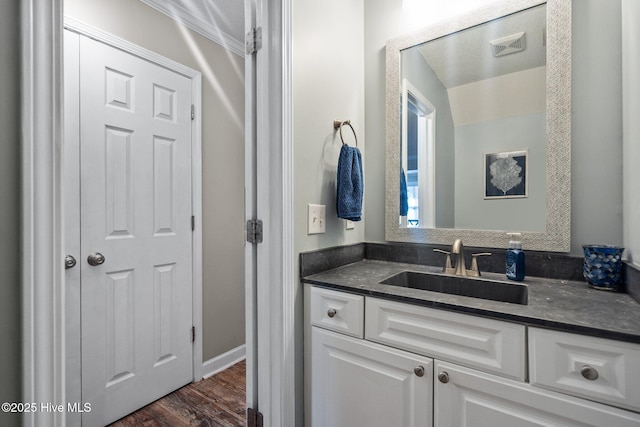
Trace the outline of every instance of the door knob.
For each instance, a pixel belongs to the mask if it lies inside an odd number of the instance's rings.
[[[90,265],[95,266],[101,265],[105,262],[105,258],[102,254],[98,252],[93,252],[95,253],[92,253],[88,256],[87,261]]]
[[[65,269],[69,269],[74,267],[76,264],[76,259],[71,255],[67,255],[65,258]]]

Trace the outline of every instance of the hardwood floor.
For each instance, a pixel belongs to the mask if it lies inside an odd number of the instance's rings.
[[[246,366],[243,361],[205,380],[188,385],[156,401],[134,413],[110,425],[110,427],[150,427],[217,426],[228,427],[245,426]]]

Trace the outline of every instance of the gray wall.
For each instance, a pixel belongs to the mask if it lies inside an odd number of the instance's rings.
[[[455,228],[502,230],[545,231],[546,226],[545,174],[546,148],[546,113],[534,113],[497,119],[456,127],[455,140],[455,162],[456,166],[455,187]],[[528,149],[528,198],[484,200],[484,181],[483,158],[484,154],[522,150]]]
[[[355,230],[346,230],[344,220],[338,218],[336,212],[336,184],[337,162],[342,144],[338,133],[333,128],[333,119],[350,120],[358,137],[358,146],[362,153],[364,165],[368,164],[367,141],[365,134],[364,101],[364,73],[363,50],[364,46],[362,26],[363,0],[333,0],[320,2],[294,2],[293,29],[293,72],[294,184],[295,248],[296,252],[364,241],[364,222],[355,222]],[[307,235],[307,204],[326,204],[326,234]],[[345,127],[342,133],[349,146],[355,144],[351,128]],[[365,199],[369,196],[370,190],[365,186]],[[367,218],[369,212],[365,211],[362,218]]]
[[[406,24],[401,8],[401,2],[392,0],[377,0],[364,2],[364,35],[365,97],[366,105],[365,114],[367,145],[367,158],[365,164],[365,170],[367,193],[365,199],[365,209],[367,213],[365,220],[365,242],[384,242],[385,198],[385,47],[386,41],[419,28],[419,24]]]
[[[454,152],[455,140],[454,127],[449,98],[447,90],[422,55],[418,49],[408,49],[403,51],[401,56],[403,77],[416,87],[433,105],[436,109],[436,149],[436,201],[435,222],[438,227],[454,227],[455,202],[455,156]]]
[[[336,184],[337,162],[341,146],[340,137],[333,128],[333,119],[350,120],[358,136],[358,146],[361,150],[365,167],[365,179],[364,198],[377,197],[375,188],[369,189],[366,168],[368,161],[368,141],[365,135],[364,77],[363,0],[339,0],[311,1],[293,0],[293,49],[292,56],[294,175],[294,253],[340,245],[356,243],[364,241],[364,223],[369,216],[378,214],[365,208],[362,221],[355,223],[355,229],[347,231],[343,220],[336,217]],[[297,425],[303,425],[303,346],[302,285],[296,281],[296,413]],[[326,204],[326,234],[307,235],[307,205],[311,204]],[[346,142],[353,146],[353,135],[347,126],[343,131]],[[299,271],[297,258],[294,272]]]
[[[620,29],[621,11],[620,0],[573,0],[572,94],[573,98],[572,129],[572,227],[571,254],[582,255],[581,245],[587,243],[622,244],[622,109]],[[367,242],[384,242],[384,212],[385,100],[385,76],[384,48],[386,40],[416,29],[404,24],[405,17],[400,10],[400,2],[391,0],[365,2],[365,64],[367,159],[366,170],[368,194],[366,200],[367,211],[365,237]]]
[[[621,17],[620,0],[573,0],[572,99],[572,253],[582,255],[581,245],[597,243],[622,245],[622,106],[620,29]]]
[[[203,360],[206,361],[245,343],[244,314],[244,71],[244,62],[242,58],[227,51],[219,45],[189,30],[184,33],[179,30],[176,22],[138,1],[122,0],[65,0],[65,14],[202,72],[203,78],[203,140]]]
[[[20,54],[19,1],[1,1],[0,6],[0,74],[0,126],[3,136],[0,145],[0,220],[0,269],[4,278],[0,282],[0,370],[0,402],[21,402],[21,319],[20,264],[19,260],[20,248],[20,91]],[[16,414],[7,414],[3,412],[0,415],[0,426],[20,426],[20,417]]]
[[[622,0],[622,19],[623,85],[623,191],[624,205],[623,217],[624,221],[623,232],[627,258],[640,267],[640,211],[640,169],[638,165],[640,158],[640,100],[640,47],[637,43],[640,39],[640,2],[636,0]]]

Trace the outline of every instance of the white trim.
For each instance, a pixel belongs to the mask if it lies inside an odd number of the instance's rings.
[[[206,379],[238,363],[246,358],[246,346],[244,344],[206,361],[202,365],[201,370],[203,374],[202,378]]]
[[[173,19],[181,24],[239,56],[244,57],[245,53],[244,42],[233,37],[223,32],[215,25],[210,22],[206,21],[195,15],[188,9],[180,5],[169,0],[140,0],[141,2]]]
[[[201,73],[195,70],[104,31],[65,16],[64,27],[68,30],[118,49],[182,75],[190,79],[195,113],[194,119],[191,124],[192,132],[192,213],[195,217],[195,228],[192,238],[193,257],[192,262],[192,313],[196,334],[192,349],[193,353],[193,380],[198,382],[202,377],[202,282],[202,182],[202,78]],[[81,377],[81,364],[76,364],[73,368],[69,367],[66,373],[66,391],[72,401],[80,401],[81,391],[71,379]],[[78,337],[71,337],[66,344],[69,355],[77,356],[76,360],[80,361],[81,341]],[[66,307],[70,319],[80,319],[80,307],[76,305]],[[80,333],[79,328],[74,328],[73,333]]]
[[[264,242],[257,245],[257,276],[258,394],[258,409],[263,415],[266,426],[296,426],[296,403],[303,397],[295,394],[296,374],[303,371],[296,365],[295,304],[297,281],[294,269],[293,238],[293,166],[291,52],[292,0],[258,0],[256,6],[256,26],[262,27],[263,48],[256,53],[256,95],[255,100],[256,114],[257,214],[264,222]]]
[[[623,222],[623,244],[626,248],[626,259],[640,269],[640,224],[637,220],[640,215],[640,199],[637,195],[637,184],[640,180],[640,173],[637,168],[637,163],[640,158],[640,146],[638,142],[640,138],[640,124],[637,119],[640,115],[640,81],[637,77],[640,73],[640,56],[637,49],[637,41],[640,37],[640,28],[637,24],[640,19],[640,3],[634,0],[622,0],[621,8],[622,56],[622,83],[623,163],[622,167],[623,177],[623,210],[622,214]]]
[[[424,121],[419,121],[418,140],[418,170],[427,173],[419,173],[418,180],[418,187],[419,227],[433,228],[435,224],[435,146],[436,108],[407,78],[402,79],[402,124],[401,128],[402,163],[405,173],[408,173],[408,114],[409,94],[414,97],[420,105],[415,106],[424,114]],[[431,126],[427,125],[430,120]]]
[[[65,212],[64,222],[65,228],[64,243],[65,255],[75,256],[76,261],[81,259],[80,236],[80,228],[76,225],[80,224],[80,190],[78,179],[80,168],[80,146],[79,123],[80,117],[79,102],[80,62],[80,35],[69,31],[63,31],[64,49],[64,113],[63,186],[65,190],[64,200]],[[81,348],[81,315],[80,310],[67,310],[65,321],[67,372],[76,372],[77,367],[81,365],[81,352],[75,350]],[[65,301],[66,307],[79,307],[81,303],[80,268],[76,267],[65,271]],[[67,376],[65,386],[67,402],[81,402],[81,376]],[[66,413],[66,423],[70,426],[80,426],[82,413]],[[73,103],[68,101],[77,100]]]
[[[272,195],[269,189],[280,188],[278,175],[272,177],[279,169],[278,154],[279,134],[272,134],[280,130],[280,81],[276,80],[277,69],[272,70],[279,65],[278,45],[279,34],[272,29],[271,21],[278,12],[279,0],[256,0],[256,27],[262,27],[263,39],[263,48],[257,51],[254,58],[256,66],[256,76],[254,104],[256,113],[255,130],[256,134],[255,151],[256,184],[254,188],[256,200],[256,214],[263,222],[264,242],[256,245],[256,329],[257,343],[256,356],[257,378],[257,410],[262,412],[265,426],[283,426],[279,416],[281,375],[279,360],[281,360],[279,352],[283,341],[281,328],[276,327],[278,317],[282,312],[280,295],[283,285],[282,280],[282,250],[279,239],[281,228],[275,213],[275,206],[280,206],[281,194],[274,191]]]
[[[282,224],[283,282],[284,286],[283,295],[283,310],[282,327],[284,339],[283,345],[282,372],[283,379],[281,415],[282,425],[294,426],[303,422],[303,413],[296,414],[296,407],[303,407],[303,400],[301,395],[296,394],[296,376],[303,376],[303,367],[297,364],[302,361],[302,355],[296,359],[297,350],[295,328],[295,319],[296,295],[303,290],[299,285],[298,275],[295,269],[294,234],[294,175],[293,152],[293,76],[292,66],[293,18],[293,0],[282,0],[281,40],[282,82],[282,190],[283,194],[282,207]]]
[[[200,72],[148,49],[142,47],[134,44],[125,39],[119,37],[98,28],[77,20],[68,16],[64,16],[64,28],[103,43],[161,66],[180,74],[190,78],[201,76]]]
[[[245,243],[244,259],[245,265],[245,334],[246,356],[246,408],[258,409],[258,348],[257,339],[258,335],[257,320],[257,278],[256,271],[257,245]],[[245,158],[245,199],[244,220],[257,218],[256,187],[257,183],[256,176],[256,55],[247,55],[244,60],[245,70]],[[245,5],[245,33],[255,27],[256,9],[256,0],[246,0]]]
[[[21,191],[22,207],[22,321],[23,335],[22,350],[23,402],[48,402],[59,404],[65,402],[65,325],[64,320],[65,298],[63,255],[62,157],[63,74],[62,69],[62,0],[39,1],[35,0],[22,0],[21,4],[21,61],[22,187]],[[22,415],[23,426],[65,426],[65,413],[30,412]]]
[[[202,179],[202,76],[199,72],[192,79],[192,100],[195,110],[195,114],[192,123],[192,213],[195,217],[194,230],[192,236],[192,287],[192,317],[195,330],[195,339],[193,345],[193,378],[195,382],[202,378],[203,338],[203,258],[203,244]]]

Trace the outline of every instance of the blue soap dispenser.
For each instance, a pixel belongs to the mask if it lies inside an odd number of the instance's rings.
[[[525,276],[525,254],[522,248],[522,244],[520,240],[521,233],[507,233],[510,237],[509,248],[506,252],[506,278],[517,281],[522,281]]]

